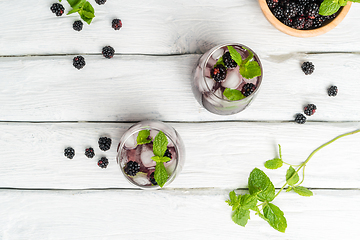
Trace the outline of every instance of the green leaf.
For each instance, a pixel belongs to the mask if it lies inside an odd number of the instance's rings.
[[[275,189],[273,184],[265,173],[261,170],[257,168],[255,168],[250,174],[248,181],[250,195],[257,195],[258,199],[261,201],[267,201],[269,202],[273,200],[275,196]]]
[[[266,161],[264,165],[266,168],[271,169],[275,169],[280,168],[283,164],[283,163],[282,159],[276,158],[274,158],[274,159]]]
[[[158,163],[158,162],[161,163],[167,162],[171,160],[169,157],[164,156],[162,157],[158,156],[155,156],[151,157],[152,160]]]
[[[95,12],[94,9],[91,4],[87,1],[83,4],[82,8],[79,12],[80,16],[83,20],[89,24],[90,24],[93,18],[95,17],[94,12]]]
[[[226,88],[223,93],[225,97],[229,99],[231,101],[235,101],[245,98],[245,97],[241,92],[241,91],[234,89]]]
[[[163,132],[162,131],[158,131],[160,132],[155,136],[153,143],[153,151],[155,156],[163,157],[165,152],[167,148],[168,142],[167,138]]]
[[[91,19],[95,17],[95,15],[93,13],[85,11],[83,11],[82,14],[87,18]]]
[[[71,7],[73,7],[80,3],[81,2],[85,1],[84,2],[86,1],[82,0],[67,0],[67,1]]]
[[[246,209],[255,209],[257,202],[257,200],[256,196],[247,194],[246,194],[241,197],[240,204],[241,208]]]
[[[215,67],[219,65],[223,65],[224,67],[223,57],[221,56],[218,60],[214,66]]]
[[[150,134],[150,130],[142,130],[140,131],[139,132],[137,138],[137,144],[140,145],[150,143],[152,141],[151,136],[149,139]]]
[[[251,79],[253,78],[261,75],[261,69],[259,65],[256,61],[252,61],[248,62],[244,63],[246,64],[240,65],[240,70],[239,68],[240,73],[243,77],[247,79]]]
[[[89,12],[93,14],[95,13],[94,9],[91,4],[87,1],[86,1],[83,7],[83,9],[84,11]]]
[[[248,50],[250,49],[244,48],[245,49],[246,49],[249,54],[247,58],[244,60],[243,64],[247,63],[249,61],[253,58],[254,55],[253,55],[252,51]]]
[[[331,15],[337,12],[341,6],[339,3],[339,0],[324,0],[321,4],[319,10],[319,14],[324,16]]]
[[[240,202],[242,197],[241,195],[237,196],[235,192],[236,191],[231,191],[229,194],[229,200],[225,201],[227,202],[229,206],[232,206],[232,211],[236,210],[240,205]]]
[[[297,174],[295,170],[291,165],[287,171],[286,176],[286,180],[290,186],[292,186],[298,182],[299,181],[299,177],[298,172]]]
[[[156,163],[154,177],[156,181],[160,187],[163,187],[166,182],[168,178],[169,177],[167,172],[163,163]]]
[[[243,226],[244,228],[250,218],[250,210],[246,210],[241,208],[237,208],[235,212],[234,212],[232,216],[232,220],[237,224]]]
[[[289,192],[294,189],[290,186],[286,189],[286,192]]]
[[[79,12],[80,8],[74,8],[68,12],[67,15],[73,14],[74,13]]]
[[[313,196],[312,190],[311,192],[309,189],[308,189],[304,187],[300,186],[297,186],[292,189],[301,196],[307,196],[305,197]]]
[[[275,229],[281,232],[285,232],[285,231],[287,227],[287,222],[283,212],[275,205],[271,203],[269,203],[263,208],[264,215],[267,219],[270,225]]]
[[[238,52],[234,49],[235,48],[231,46],[227,46],[228,49],[230,53],[231,58],[240,66],[242,62],[242,58],[239,52]]]
[[[349,0],[339,0],[339,2],[340,6],[344,6],[347,5],[348,1]],[[352,0],[352,2],[360,2],[360,0]]]

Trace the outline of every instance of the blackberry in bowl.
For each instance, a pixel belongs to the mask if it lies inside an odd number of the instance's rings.
[[[279,30],[289,35],[297,37],[314,37],[325,33],[336,27],[345,17],[351,6],[350,0],[346,5],[342,7],[334,14],[327,16],[320,15],[319,12],[320,6],[323,0],[258,0],[263,13],[270,23],[276,27]]]

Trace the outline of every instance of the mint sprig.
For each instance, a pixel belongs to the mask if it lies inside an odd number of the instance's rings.
[[[225,97],[231,101],[235,101],[245,98],[245,97],[242,93],[242,92],[236,89],[234,89],[226,88],[223,93]]]
[[[160,187],[163,187],[167,180],[169,176],[165,168],[164,163],[171,160],[169,157],[164,157],[165,152],[167,148],[168,142],[167,138],[163,132],[159,130],[159,132],[155,137],[153,143],[153,151],[154,155],[151,159],[155,161],[156,163],[154,177],[156,181]]]
[[[95,16],[95,11],[91,4],[88,1],[84,0],[67,0],[67,1],[70,5],[72,8],[67,14],[67,15],[78,12],[82,20],[83,19],[86,23],[90,24],[93,19]],[[63,0],[59,0],[60,3]]]
[[[347,0],[324,0],[321,4],[319,10],[319,14],[325,16],[331,15],[337,12],[342,6],[346,6],[349,1]],[[350,0],[350,2],[355,2],[360,3],[360,0]]]
[[[137,138],[137,144],[140,145],[149,143],[153,140],[152,139],[150,136],[150,130],[143,130],[139,131]]]
[[[261,75],[261,69],[259,65],[256,61],[253,60],[253,54],[249,49],[245,49],[249,52],[249,56],[243,61],[240,53],[235,49],[231,46],[227,46],[228,49],[230,53],[231,58],[239,65],[239,69],[240,73],[243,77],[247,79],[251,79],[253,78]]]
[[[343,134],[325,143],[314,150],[304,162],[299,165],[292,165],[283,161],[281,153],[281,147],[279,144],[279,157],[266,161],[264,165],[269,169],[275,169],[279,168],[285,164],[290,165],[285,177],[287,181],[275,195],[275,189],[273,184],[265,173],[261,170],[257,168],[253,169],[249,176],[248,180],[249,192],[251,194],[237,195],[234,190],[229,193],[229,200],[225,201],[232,207],[233,214],[232,215],[232,220],[237,224],[244,226],[246,225],[249,219],[250,210],[255,211],[255,214],[268,222],[271,227],[281,232],[285,232],[287,226],[287,222],[283,212],[281,211],[279,207],[271,203],[286,187],[286,192],[294,191],[296,193],[301,196],[309,197],[313,195],[312,191],[307,188],[299,185],[303,183],[305,175],[305,167],[313,155],[321,149],[335,141],[343,137],[360,132],[360,129]],[[302,171],[302,179],[299,183],[300,178],[298,174],[301,169]]]

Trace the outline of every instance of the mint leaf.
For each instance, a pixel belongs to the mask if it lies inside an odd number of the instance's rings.
[[[252,209],[252,210],[256,208],[257,200],[256,196],[247,194],[246,194],[242,196],[240,200],[240,204],[241,208],[246,209]]]
[[[256,195],[260,201],[267,201],[269,202],[273,200],[275,196],[275,189],[273,184],[265,173],[261,170],[257,168],[255,168],[250,174],[248,181],[250,195]]]
[[[340,6],[344,6],[347,5],[348,1],[349,0],[339,0],[339,2]],[[360,0],[352,0],[352,2],[360,2]]]
[[[80,8],[74,8],[68,12],[67,15],[69,15],[73,13],[79,12],[80,10]]]
[[[285,231],[287,227],[287,222],[283,212],[275,205],[271,203],[269,203],[263,208],[264,215],[268,220],[269,224],[275,229],[281,232],[285,232]]]
[[[259,65],[256,61],[252,61],[248,62],[244,63],[246,64],[240,65],[240,70],[239,68],[240,73],[243,77],[247,79],[251,79],[253,78],[261,75],[261,69]]]
[[[139,132],[137,138],[137,144],[140,145],[149,143],[153,140],[150,138],[149,139],[150,134],[150,130],[142,130],[140,131]]]
[[[153,151],[155,156],[163,157],[165,152],[167,148],[168,142],[167,138],[163,132],[162,131],[158,131],[160,132],[155,136],[153,143]]]
[[[292,189],[301,196],[307,196],[305,197],[313,196],[312,190],[311,192],[309,189],[308,189],[304,187],[300,186],[297,186]]]
[[[233,214],[232,216],[232,220],[237,224],[243,226],[244,228],[250,218],[250,210],[246,210],[241,208],[237,208]]]
[[[321,4],[319,10],[319,14],[324,16],[331,15],[337,12],[341,6],[339,3],[339,0],[324,0]]]
[[[232,206],[232,211],[236,210],[240,205],[240,202],[242,197],[241,195],[237,196],[235,192],[236,191],[231,191],[229,194],[229,200],[225,201],[227,202],[229,206]]]
[[[266,161],[264,165],[266,168],[271,169],[275,169],[280,168],[283,164],[283,160],[278,158],[274,158],[274,159]]]
[[[94,13],[94,9],[91,4],[87,1],[83,4],[83,5],[81,10],[79,12],[80,16],[83,20],[89,24],[90,24],[92,20],[95,16]]]
[[[248,57],[244,60],[243,64],[247,63],[249,61],[253,58],[254,55],[253,55],[252,51],[248,50],[250,49],[245,48],[243,49],[247,50],[248,54],[249,53]]]
[[[241,91],[234,89],[226,88],[223,93],[225,97],[231,101],[235,101],[245,98],[245,97],[241,92]]]
[[[223,57],[221,56],[218,60],[214,66],[215,67],[219,65],[223,65],[224,67]]]
[[[67,0],[67,1],[71,7],[73,7],[80,3],[81,2],[86,2],[83,0]]]
[[[160,187],[163,187],[166,182],[168,178],[169,177],[167,172],[163,163],[157,162],[155,168],[155,170],[154,177],[156,181]]]
[[[240,66],[242,62],[242,58],[239,52],[238,52],[233,48],[235,47],[229,46],[226,47],[228,48],[231,58]]]
[[[298,182],[299,181],[299,177],[298,172],[297,174],[295,170],[291,165],[287,171],[286,176],[286,180],[290,186],[292,186]]]
[[[157,163],[160,162],[158,163],[162,163],[167,162],[171,160],[169,157],[164,156],[162,157],[158,156],[154,156],[150,158]]]

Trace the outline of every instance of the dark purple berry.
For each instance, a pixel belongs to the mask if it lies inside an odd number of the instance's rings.
[[[304,107],[304,113],[308,116],[310,116],[314,114],[317,108],[316,109],[316,105],[312,104],[308,104],[308,105]]]
[[[328,90],[328,95],[331,96],[336,96],[338,92],[337,86],[331,86]]]
[[[106,157],[102,157],[98,162],[98,166],[102,168],[106,168],[108,166],[109,162],[107,158]]]
[[[104,57],[109,59],[113,57],[115,52],[114,48],[113,48],[110,46],[105,46],[102,50],[102,54]]]
[[[295,118],[295,122],[299,124],[304,124],[306,121],[306,117],[302,114],[298,113],[300,114],[297,114]]]
[[[250,95],[255,91],[256,87],[253,83],[247,83],[242,87],[242,91],[241,91],[244,96],[246,97]]]
[[[157,183],[154,176],[154,172],[153,171],[150,175],[149,179],[152,184],[153,185],[157,185]]]
[[[171,160],[172,156],[172,155],[168,149],[167,148],[163,156],[166,157],[170,158]]]
[[[112,28],[115,30],[120,30],[121,26],[122,28],[122,23],[120,19],[113,19],[112,22]]]
[[[222,57],[223,57],[223,61],[226,68],[233,68],[237,67],[237,63],[231,58],[230,52],[226,52]]]
[[[75,150],[71,147],[67,147],[69,148],[64,149],[64,154],[67,158],[71,159],[73,158],[75,154]]]
[[[104,137],[100,137],[98,141],[99,147],[102,151],[106,151],[110,149],[111,144],[112,140],[110,138]]]
[[[130,162],[127,162],[124,168],[125,173],[130,176],[134,176],[139,172],[140,168],[139,164],[138,163],[133,161],[128,161]]]
[[[212,78],[217,82],[219,82],[223,81],[226,77],[227,70],[226,69],[223,65],[219,65],[217,66],[210,70],[212,71],[210,73]]]
[[[83,25],[82,21],[78,20],[76,21],[74,21],[73,25],[73,29],[76,31],[81,31],[83,27]]]
[[[77,56],[73,58],[73,66],[79,70],[85,66],[86,65],[84,57],[80,56]]]
[[[314,66],[312,62],[310,62],[306,61],[308,62],[303,62],[301,66],[302,71],[307,75],[308,75],[312,74],[314,70]]]
[[[95,1],[98,5],[102,5],[106,3],[106,0],[95,0]]]
[[[53,3],[51,7],[50,8],[52,12],[56,14],[56,16],[62,16],[63,12],[64,14],[65,9],[62,4],[58,3]]]
[[[86,148],[85,151],[85,156],[89,158],[93,158],[95,156],[94,149],[90,147],[91,148]]]

